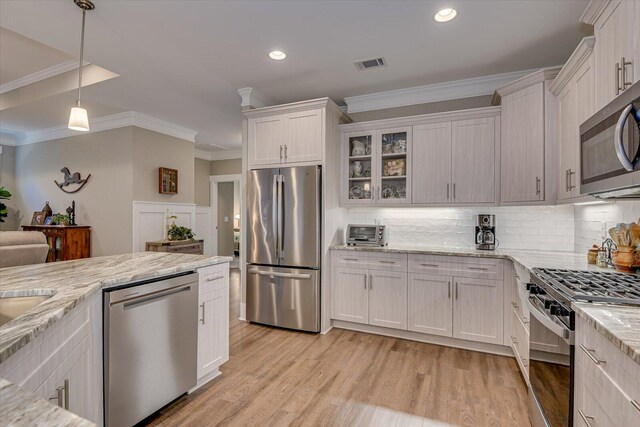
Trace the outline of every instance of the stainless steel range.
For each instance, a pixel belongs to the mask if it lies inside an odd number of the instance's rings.
[[[530,361],[529,368],[530,386],[529,411],[533,427],[562,427],[573,426],[573,394],[575,349],[574,345],[575,323],[575,313],[571,308],[571,302],[622,304],[640,306],[640,275],[601,271],[584,271],[536,268],[532,270],[531,278],[533,283],[527,284],[529,295],[528,304],[531,315],[530,330]],[[552,337],[556,336],[557,346],[542,345],[535,341],[542,337]]]

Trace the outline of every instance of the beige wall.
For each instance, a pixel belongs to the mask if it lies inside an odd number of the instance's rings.
[[[218,184],[218,201],[217,205],[218,213],[218,255],[229,256],[233,256],[233,234],[234,198],[234,182],[223,182]],[[229,218],[227,222],[225,222],[225,217]]]
[[[356,122],[393,118],[441,112],[486,107],[491,106],[492,95],[481,96],[423,104],[400,107],[355,113],[349,113],[349,116]]]
[[[210,183],[209,179],[210,173],[210,161],[202,159],[195,158],[194,165],[194,203],[199,206],[210,206]]]
[[[133,179],[132,148],[133,128],[127,127],[54,140],[16,147],[16,200],[20,210],[20,224],[29,224],[33,211],[40,211],[47,200],[55,213],[64,212],[74,199],[76,203],[76,223],[92,226],[91,243],[92,256],[106,255],[131,252],[132,223]],[[82,190],[73,194],[66,194],[55,185],[53,180],[61,181],[63,177],[60,169],[66,166],[72,173],[80,172],[83,178],[91,174],[90,179]]]
[[[169,203],[194,203],[194,143],[141,128],[133,127],[133,161],[134,165],[133,188],[133,196],[135,201],[147,201]],[[160,194],[158,190],[158,167],[166,167],[178,170],[178,194],[174,195]]]
[[[8,200],[3,200],[3,203],[7,206],[8,212],[8,217],[4,219],[5,223],[0,223],[0,230],[17,230],[19,226],[19,218],[16,212],[17,208],[16,193],[17,191],[15,183],[15,147],[9,146],[0,146],[2,152],[0,155],[0,186],[4,187],[14,195]]]
[[[211,161],[210,175],[217,175],[238,174],[242,174],[242,159],[230,159],[226,160],[217,160]]]

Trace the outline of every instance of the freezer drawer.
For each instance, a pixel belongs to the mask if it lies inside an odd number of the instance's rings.
[[[247,320],[254,322],[287,328],[313,332],[320,332],[319,306],[320,288],[319,284],[320,270],[281,268],[249,265],[247,279]]]

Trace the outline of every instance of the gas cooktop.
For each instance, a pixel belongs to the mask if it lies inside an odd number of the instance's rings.
[[[640,305],[640,275],[611,272],[567,270],[558,269],[534,268],[532,277],[535,282],[548,290],[548,286],[559,292],[569,301],[594,302],[602,302],[618,304]]]

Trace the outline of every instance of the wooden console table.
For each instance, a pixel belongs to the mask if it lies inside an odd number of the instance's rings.
[[[161,241],[146,242],[146,251],[181,253],[203,255],[204,247],[204,240],[190,240],[174,241],[165,240]]]
[[[21,227],[26,231],[39,231],[45,234],[49,248],[49,252],[47,256],[47,262],[65,261],[90,257],[90,236],[91,226],[36,225],[26,225]]]

